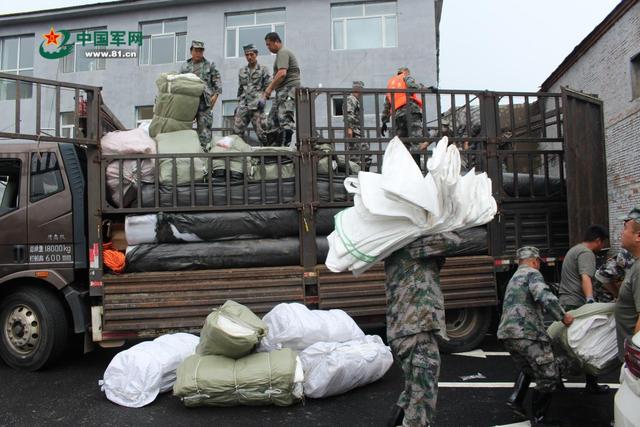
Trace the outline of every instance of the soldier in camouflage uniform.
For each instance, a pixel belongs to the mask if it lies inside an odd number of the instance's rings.
[[[606,262],[596,271],[595,278],[597,279],[594,290],[594,296],[596,301],[605,303],[614,301],[618,294],[619,286],[624,279],[627,271],[631,268],[635,260],[632,254],[625,249],[621,249],[615,257],[608,258]]]
[[[418,138],[423,136],[422,103],[420,96],[416,94],[406,93],[407,101],[395,109],[395,128],[396,136],[401,138],[406,137],[413,137]],[[410,75],[410,70],[406,67],[400,67],[397,73],[390,81],[401,77],[404,82],[404,87],[410,89],[420,89],[424,87],[416,82]],[[387,130],[387,123],[390,121],[392,112],[391,107],[391,98],[398,94],[387,93],[385,100],[382,116],[382,124],[381,133],[383,137]],[[417,149],[418,145],[417,141],[410,144],[405,142],[405,145],[409,150],[412,146]],[[393,105],[398,105],[397,99]],[[391,87],[391,83],[387,86]]]
[[[364,86],[363,81],[353,81],[352,92],[346,99],[344,111],[344,118],[347,138],[362,138],[361,119],[361,90]],[[351,142],[347,144],[347,150],[360,151],[369,151],[369,144],[366,142]],[[371,160],[369,155],[364,156],[359,156],[352,160],[365,169],[368,170]],[[364,166],[362,163],[364,158]]]
[[[203,151],[206,151],[206,145],[212,140],[212,126],[213,122],[212,111],[219,96],[222,92],[221,77],[213,62],[208,61],[204,56],[204,42],[193,40],[190,49],[192,57],[182,64],[180,69],[180,73],[192,73],[198,76],[205,84],[204,94],[201,97],[196,118],[198,134]]]
[[[265,143],[264,130],[265,121],[264,104],[260,102],[263,93],[271,82],[271,78],[267,67],[258,64],[257,60],[258,50],[252,43],[243,47],[245,56],[249,64],[239,70],[238,96],[238,104],[234,118],[234,133],[244,139],[247,126],[251,122],[254,130],[259,141],[263,144]]]
[[[552,351],[550,340],[543,322],[543,309],[555,319],[560,320],[568,327],[573,321],[573,316],[563,310],[557,298],[546,284],[542,275],[539,271],[540,261],[538,248],[529,246],[518,249],[519,267],[507,285],[503,302],[503,311],[497,334],[498,339],[503,340],[504,347],[508,350],[517,367],[521,372],[516,382],[514,392],[507,403],[516,414],[527,417],[522,405],[532,377],[536,382],[532,402],[533,424],[542,425],[550,423],[546,415],[551,402],[551,394],[561,381],[558,365]]]
[[[276,91],[275,100],[270,110],[268,118],[269,128],[266,136],[267,140],[267,145],[286,146],[290,144],[295,127],[295,91],[300,85],[301,74],[297,60],[292,51],[283,46],[279,36],[275,31],[265,35],[265,44],[270,52],[276,54],[273,67],[273,79],[264,92],[262,103],[270,98],[272,91]]]

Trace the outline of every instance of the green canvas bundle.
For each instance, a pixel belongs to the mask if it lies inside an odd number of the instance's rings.
[[[228,299],[225,304],[208,315],[200,334],[200,342],[195,352],[200,355],[220,355],[235,359],[245,356],[252,351],[267,332],[267,325],[247,307]]]
[[[250,180],[254,181],[265,180],[277,180],[278,178],[285,179],[295,177],[295,165],[286,154],[291,154],[292,150],[285,147],[255,147],[252,153],[259,155],[264,155],[264,163],[262,157],[252,157],[252,172]],[[280,172],[278,169],[278,159],[280,164]],[[276,155],[281,154],[279,158]],[[273,156],[268,156],[270,154]]]
[[[181,398],[186,407],[200,406],[269,405],[287,406],[302,400],[302,378],[296,376],[297,358],[296,352],[286,348],[268,353],[254,353],[237,360],[221,356],[204,356],[197,354],[189,357],[177,368],[177,380],[174,386],[174,395]],[[301,372],[301,366],[297,371]]]
[[[200,101],[200,97],[204,90],[204,83],[197,76],[193,76],[171,73],[162,73],[156,81],[159,93],[156,97],[154,109],[154,116],[149,128],[149,133],[151,137],[156,137],[158,134],[191,129],[193,121],[197,113]]]
[[[192,130],[184,130],[174,132],[158,134],[155,138],[158,145],[158,154],[190,154],[201,153],[201,149],[199,139],[197,133]],[[188,184],[192,181],[202,181],[203,177],[206,173],[206,159],[200,158],[193,158],[193,173],[191,169],[192,158],[175,158],[176,185],[181,185]],[[160,160],[159,180],[162,185],[173,185],[174,163],[173,159],[167,158]]]
[[[185,95],[192,97],[200,97],[204,90],[205,85],[203,81],[193,74],[166,73],[162,73],[156,81],[156,85],[160,93],[167,93]]]

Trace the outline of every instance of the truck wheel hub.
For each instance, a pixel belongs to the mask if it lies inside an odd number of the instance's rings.
[[[5,332],[9,342],[15,351],[25,354],[32,352],[36,347],[40,337],[39,324],[38,320],[33,310],[26,306],[21,305],[14,308],[8,317],[5,324]]]

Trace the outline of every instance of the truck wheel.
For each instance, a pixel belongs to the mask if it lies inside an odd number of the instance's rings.
[[[475,349],[483,340],[491,324],[491,312],[489,307],[473,307],[471,308],[451,309],[446,311],[445,317],[446,319],[447,333],[449,338],[449,342],[441,341],[439,347],[441,352],[448,353],[452,353],[469,351]]]
[[[0,303],[0,356],[10,367],[34,371],[54,362],[64,352],[69,336],[69,325],[65,311],[61,303],[52,292],[41,288],[24,288],[7,295]]]

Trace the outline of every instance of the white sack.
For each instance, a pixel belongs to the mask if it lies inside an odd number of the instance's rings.
[[[126,407],[141,407],[153,402],[159,393],[171,390],[176,379],[176,370],[179,364],[190,355],[194,354],[199,338],[195,335],[183,333],[175,333],[161,336],[152,341],[143,342],[119,353],[112,359],[99,383],[106,396],[110,401]]]
[[[380,336],[366,336],[362,338],[342,343],[328,342],[320,342],[312,345],[300,353],[300,357],[304,370],[304,392],[307,397],[320,398],[341,394],[358,387],[374,382],[383,377],[393,363],[393,357],[389,347],[385,346]]]
[[[343,342],[356,339],[363,338],[364,334],[351,317],[342,310],[310,310],[304,305],[297,303],[280,303],[262,318],[267,325],[268,332],[259,345],[258,351],[265,352],[287,348],[300,351],[315,343],[323,341],[332,342]]]
[[[156,242],[157,214],[149,214],[145,215],[128,215],[125,219],[125,232],[127,243],[130,246],[147,243],[152,243]]]
[[[157,152],[156,143],[142,128],[131,129],[133,130],[121,131],[115,131],[107,133],[100,141],[102,153],[106,155],[123,154],[154,154]]]
[[[583,318],[577,318],[568,329],[567,333],[568,343],[581,360],[599,369],[601,369],[609,362],[616,357],[618,350],[614,314],[601,314]]]
[[[154,159],[141,159],[139,164],[137,160],[122,160],[122,201],[120,191],[120,168],[119,161],[113,161],[108,164],[106,171],[106,184],[113,203],[116,207],[128,206],[131,202],[137,198],[137,188],[143,183],[153,183],[155,174]]]

